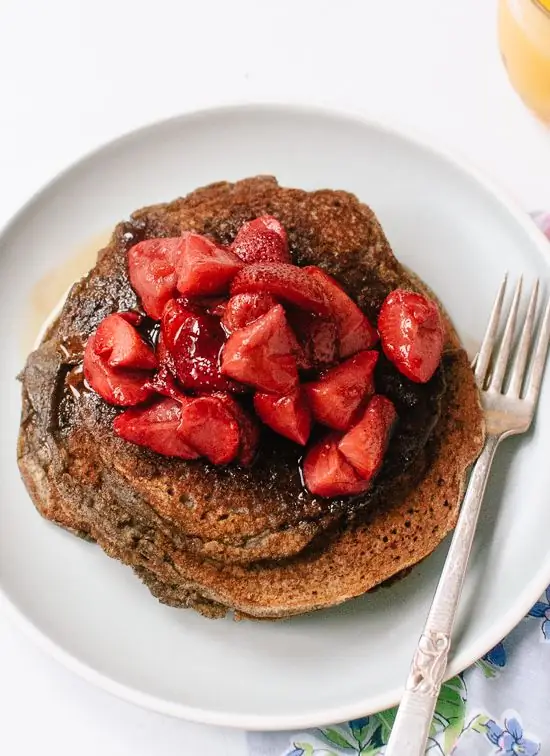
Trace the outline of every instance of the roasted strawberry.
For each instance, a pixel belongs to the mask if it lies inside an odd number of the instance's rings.
[[[149,388],[155,393],[175,400],[182,404],[190,400],[183,392],[173,375],[164,364],[155,373],[151,379],[146,385]]]
[[[337,447],[363,479],[370,480],[378,473],[383,461],[397,416],[393,403],[385,397],[380,395],[374,395],[370,401],[361,420],[349,431],[344,436]]]
[[[85,379],[91,388],[95,391],[106,401],[111,404],[121,406],[133,406],[143,402],[150,397],[153,392],[148,383],[152,375],[151,371],[129,368],[113,368],[108,363],[108,355],[97,354],[95,343],[95,333],[89,337],[85,348],[83,366]]]
[[[263,216],[252,221],[244,223],[237,235],[231,247],[232,251],[247,264],[259,262],[290,262],[286,231],[277,219],[272,216]]]
[[[282,305],[276,305],[270,311],[247,326],[230,335],[222,351],[221,372],[225,375],[262,391],[285,394],[296,388],[298,377],[295,353],[300,349],[294,335],[287,323]]]
[[[260,431],[257,419],[251,415],[234,399],[228,393],[217,393],[213,395],[220,399],[233,415],[239,426],[240,439],[239,448],[236,460],[242,466],[250,466],[255,459],[258,449],[260,437]]]
[[[356,419],[366,401],[374,393],[374,379],[373,375],[378,356],[377,351],[365,351],[358,354],[324,373],[320,379],[313,382],[305,383],[303,387],[314,418],[320,423],[334,429],[344,431],[349,429]]]
[[[337,361],[339,353],[338,338],[338,328],[334,320],[319,317],[298,309],[293,309],[293,312],[287,311],[287,317],[297,337],[303,352],[303,361],[298,363],[299,369],[320,369],[325,368]]]
[[[369,482],[362,479],[337,448],[341,437],[340,434],[331,433],[316,443],[306,454],[303,465],[303,472],[305,485],[312,494],[324,497],[331,497],[347,495],[355,495],[365,492],[369,487]]]
[[[244,293],[233,296],[229,300],[225,308],[222,319],[222,323],[226,331],[229,333],[244,327],[263,315],[278,303],[271,295],[262,293]]]
[[[242,261],[229,250],[216,244],[206,237],[193,233],[189,233],[184,237],[181,249],[176,261],[177,289],[186,296],[211,296],[225,293],[229,288],[229,284],[236,274],[243,266]]]
[[[95,332],[94,347],[96,353],[102,357],[110,367],[117,368],[156,369],[157,361],[154,351],[142,339],[134,326],[140,322],[139,314],[133,313],[115,313],[106,317],[100,324]]]
[[[163,309],[167,301],[174,296],[176,289],[177,276],[175,271],[176,259],[181,248],[182,237],[175,238],[156,238],[143,241],[131,247],[128,253],[128,269],[130,281],[134,289],[140,298],[145,312],[151,317],[157,320],[161,317]]]
[[[303,268],[317,284],[322,287],[331,304],[333,315],[338,325],[340,344],[340,357],[344,358],[364,350],[372,348],[378,340],[378,334],[365,315],[335,280],[321,269],[315,266]]]
[[[234,460],[239,452],[240,442],[239,426],[232,411],[225,406],[224,402],[214,396],[205,396],[192,399],[181,408],[181,421],[178,427],[178,433],[185,442],[199,451],[201,455],[207,457],[214,465],[224,465]]]
[[[434,374],[441,360],[445,334],[444,326],[438,306],[431,300],[417,293],[401,289],[397,289],[390,293],[384,302],[379,314],[378,327],[384,352],[402,374],[414,382],[426,383]]]
[[[161,333],[162,343],[171,357],[170,363],[176,376],[183,388],[190,390],[207,391],[240,391],[239,387],[219,372],[219,354],[225,339],[225,335],[218,318],[179,300],[170,300],[165,307],[162,318]],[[161,361],[166,362],[166,355]]]
[[[181,421],[181,407],[179,403],[169,398],[157,401],[152,405],[141,408],[126,410],[116,417],[113,424],[116,434],[122,438],[135,444],[147,447],[161,455],[179,457],[185,459],[196,459],[199,455],[197,451],[189,445],[178,435],[177,431]]]
[[[225,310],[228,300],[228,296],[221,296],[201,297],[192,297],[192,304],[204,310],[209,314],[214,315],[221,318]]]
[[[326,316],[331,314],[330,303],[321,285],[303,269],[288,263],[257,263],[249,265],[237,273],[230,288],[231,296],[245,292],[262,292],[273,296],[286,302],[318,315]]]
[[[279,434],[301,445],[305,445],[309,437],[311,426],[311,412],[300,388],[299,387],[290,393],[282,396],[275,394],[257,392],[254,397],[254,409],[261,420]]]

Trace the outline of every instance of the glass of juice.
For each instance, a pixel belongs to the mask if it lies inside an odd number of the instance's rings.
[[[511,83],[524,102],[545,124],[550,126],[550,0],[499,0],[498,24],[500,49]]]

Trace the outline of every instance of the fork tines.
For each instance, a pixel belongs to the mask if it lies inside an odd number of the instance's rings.
[[[481,347],[475,363],[475,375],[479,388],[490,393],[502,393],[512,398],[524,398],[528,401],[534,402],[539,394],[550,336],[550,302],[547,298],[543,314],[539,318],[538,336],[529,361],[537,316],[538,305],[540,285],[537,279],[533,285],[525,316],[520,326],[520,335],[517,345],[514,344],[514,336],[517,330],[518,313],[522,295],[523,277],[520,277],[516,285],[500,341],[498,339],[503,311],[503,306],[508,278],[506,274],[499,289]],[[528,362],[532,365],[527,382],[526,377]]]

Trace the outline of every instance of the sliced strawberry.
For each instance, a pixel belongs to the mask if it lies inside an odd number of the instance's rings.
[[[215,297],[210,297],[194,298],[193,300],[194,304],[204,309],[209,314],[214,315],[220,318],[223,316],[228,300],[226,296],[219,296]]]
[[[272,216],[263,216],[252,221],[244,223],[237,235],[231,247],[232,251],[242,260],[248,264],[259,262],[290,262],[290,258],[286,231],[280,222]]]
[[[270,311],[247,326],[230,335],[223,349],[221,372],[225,375],[260,390],[284,394],[290,392],[297,385],[298,377],[295,353],[299,348],[292,330],[288,326],[282,305],[276,305]]]
[[[260,431],[257,419],[242,408],[240,404],[228,394],[219,392],[213,395],[220,399],[233,415],[239,426],[240,438],[239,449],[236,461],[243,466],[250,466],[255,459],[258,449],[260,437]]]
[[[324,497],[333,497],[337,496],[359,494],[367,490],[369,486],[369,482],[362,479],[337,448],[341,437],[339,433],[332,433],[316,443],[307,453],[303,465],[303,473],[306,486],[312,494]]]
[[[180,251],[183,237],[175,238],[158,238],[146,240],[135,245],[128,250],[128,269],[130,281],[134,289],[140,298],[145,312],[151,317],[157,320],[161,317],[163,309],[167,301],[175,295],[177,279],[175,270],[176,260]]]
[[[142,339],[134,326],[140,322],[139,316],[135,313],[115,313],[105,317],[96,330],[94,342],[94,349],[107,363],[111,368],[120,368],[125,367],[141,369],[156,369],[157,361],[154,351]],[[134,325],[129,321],[134,320]]]
[[[263,292],[315,314],[327,316],[331,314],[331,306],[322,286],[316,280],[303,269],[288,263],[257,263],[249,265],[241,270],[235,277],[231,286],[231,296],[245,292]]]
[[[302,347],[304,356],[304,362],[299,364],[299,368],[304,369],[314,368],[319,369],[325,368],[337,361],[339,355],[338,328],[334,320],[318,317],[300,310],[296,310],[287,313],[288,319]]]
[[[151,389],[154,393],[171,398],[183,404],[191,400],[183,392],[173,375],[166,366],[162,366],[154,374],[152,378],[147,382],[146,386]]]
[[[172,369],[183,388],[190,390],[209,391],[240,391],[239,387],[219,372],[219,355],[225,339],[225,335],[218,318],[178,300],[169,300],[163,313],[161,329],[162,349],[166,349],[170,356],[162,355],[161,362]]]
[[[315,420],[324,425],[342,431],[348,430],[356,419],[362,407],[366,401],[374,392],[374,370],[379,354],[375,351],[364,351],[329,370],[317,381],[303,384],[303,387]]]
[[[299,387],[292,392],[283,396],[275,394],[257,392],[254,397],[254,406],[257,414],[263,422],[279,434],[301,445],[305,445],[309,437],[311,426],[311,411]]]
[[[109,365],[106,356],[97,353],[95,345],[95,334],[92,334],[88,339],[84,354],[83,366],[85,379],[91,388],[95,391],[106,401],[111,404],[121,406],[133,406],[141,403],[150,397],[153,391],[148,384],[151,375],[151,371],[128,368],[114,368]]]
[[[146,407],[127,410],[116,417],[113,424],[116,434],[122,438],[135,444],[147,447],[161,455],[179,457],[185,459],[196,459],[199,455],[197,451],[189,445],[179,436],[177,431],[181,420],[181,407],[179,403],[169,398],[159,400],[154,404]]]
[[[419,294],[401,289],[397,289],[388,295],[381,308],[378,323],[378,327],[384,352],[402,374],[414,382],[426,383],[434,374],[441,360],[445,336],[444,326],[438,306],[431,300]]]
[[[217,245],[206,237],[193,233],[189,233],[184,237],[182,246],[176,262],[177,288],[181,293],[187,296],[211,296],[225,293],[235,275],[243,266],[242,261],[229,250]]]
[[[348,296],[335,279],[316,266],[309,266],[304,269],[323,289],[331,304],[333,314],[338,324],[340,343],[340,357],[344,358],[360,351],[372,348],[378,340],[378,334],[367,318],[352,299]]]
[[[229,333],[244,327],[266,313],[277,304],[275,298],[268,294],[260,293],[243,293],[231,297],[227,303],[222,319],[222,323],[226,331]]]
[[[340,441],[338,448],[363,479],[370,480],[377,474],[382,465],[394,425],[397,419],[397,414],[392,402],[384,396],[374,395],[370,401],[361,420]]]
[[[239,452],[240,442],[239,426],[231,410],[226,407],[223,401],[214,396],[207,396],[192,399],[181,408],[181,421],[178,428],[178,434],[187,444],[191,445],[216,465],[224,465],[234,460]]]

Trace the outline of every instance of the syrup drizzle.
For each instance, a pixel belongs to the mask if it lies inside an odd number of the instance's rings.
[[[61,264],[47,272],[41,279],[36,282],[29,293],[26,309],[26,316],[23,320],[23,329],[21,335],[21,349],[25,359],[33,348],[36,339],[43,325],[57,305],[69,287],[76,281],[88,273],[95,263],[98,251],[108,244],[111,232],[104,232],[93,237],[80,247]]]

